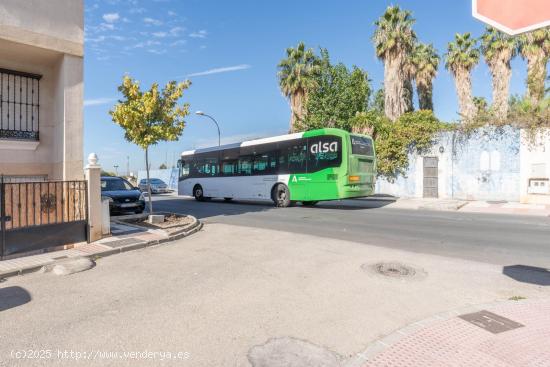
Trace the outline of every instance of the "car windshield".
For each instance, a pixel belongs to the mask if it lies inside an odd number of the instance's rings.
[[[104,191],[120,191],[133,190],[133,187],[127,182],[121,179],[107,179],[101,181],[101,190]]]

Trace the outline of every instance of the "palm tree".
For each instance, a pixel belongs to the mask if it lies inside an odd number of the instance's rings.
[[[471,33],[455,34],[455,41],[448,44],[448,50],[446,54],[446,68],[451,71],[454,78],[459,102],[459,110],[463,120],[470,121],[476,114],[476,108],[473,102],[471,80],[471,70],[479,63],[480,53],[477,47],[477,40],[471,37]]]
[[[481,49],[492,76],[492,107],[497,118],[502,119],[507,118],[509,104],[508,104],[510,80],[512,73],[510,62],[517,52],[517,42],[516,38],[508,35],[492,27],[488,26],[481,38]]]
[[[432,97],[433,87],[432,82],[436,75],[440,60],[440,58],[436,50],[432,44],[421,44],[416,45],[411,56],[411,61],[414,66],[416,85],[419,102],[419,108],[422,110],[433,110],[433,101]]]
[[[278,68],[279,70],[278,75],[280,88],[283,93],[290,101],[291,112],[290,125],[290,132],[296,131],[296,123],[304,118],[305,114],[305,108],[308,92],[315,88],[316,84],[315,77],[320,71],[320,63],[319,59],[314,53],[312,49],[306,49],[304,43],[300,42],[296,48],[287,48],[286,53],[287,57],[279,62]]]
[[[519,50],[523,58],[527,60],[527,90],[526,97],[534,103],[540,102],[544,96],[545,89],[546,65],[550,56],[550,27],[535,30],[524,34],[519,37]]]
[[[408,110],[406,83],[408,78],[404,69],[408,55],[411,51],[416,41],[416,33],[411,29],[415,21],[412,17],[410,12],[402,10],[397,6],[389,6],[384,14],[375,22],[376,28],[373,39],[377,56],[384,62],[385,113],[388,118],[395,120]]]

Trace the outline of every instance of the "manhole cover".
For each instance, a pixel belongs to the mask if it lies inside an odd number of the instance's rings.
[[[370,264],[363,264],[361,267],[363,270],[390,278],[404,278],[423,277],[426,275],[424,271],[415,269],[414,267],[397,262],[380,262],[382,263]]]

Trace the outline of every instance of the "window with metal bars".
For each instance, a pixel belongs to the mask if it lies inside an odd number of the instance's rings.
[[[0,68],[0,139],[39,140],[39,127],[40,107],[39,102],[40,94],[39,92],[41,75],[5,69]]]

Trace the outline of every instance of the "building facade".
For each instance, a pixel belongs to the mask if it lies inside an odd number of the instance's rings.
[[[68,180],[83,179],[83,55],[84,49],[83,0],[1,0],[0,5],[0,172],[8,181],[29,180]]]
[[[507,201],[538,204],[550,204],[550,130],[529,139],[527,132],[508,127],[506,128],[487,128],[478,130],[466,135],[456,132],[443,133],[438,138],[431,150],[422,154],[413,153],[409,155],[409,165],[406,175],[391,182],[384,179],[378,179],[376,192],[380,194],[388,194],[400,197],[433,198],[468,200]]]

